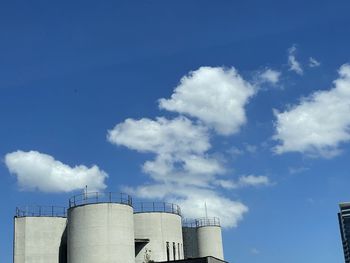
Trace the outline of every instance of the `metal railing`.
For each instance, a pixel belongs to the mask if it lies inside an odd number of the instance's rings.
[[[16,207],[16,212],[15,216],[18,217],[67,217],[67,211],[66,207],[54,206],[26,206],[24,207]]]
[[[101,203],[114,203],[125,204],[131,206],[132,206],[132,197],[128,195],[123,193],[107,192],[89,192],[77,195],[76,195],[70,198],[69,201],[69,208],[73,207],[86,204]]]
[[[181,216],[181,208],[177,205],[172,203],[160,202],[136,202],[134,204],[133,203],[134,213],[153,212],[162,212],[176,214]]]
[[[220,221],[220,219],[215,217],[210,217],[212,218],[200,218],[192,220],[187,220],[187,219],[182,222],[182,225],[185,227],[193,227],[195,228],[207,226],[221,226]]]

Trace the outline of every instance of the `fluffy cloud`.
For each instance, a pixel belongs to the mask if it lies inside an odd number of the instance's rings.
[[[280,143],[275,148],[276,153],[280,154],[287,152],[300,152],[315,156],[332,157],[340,153],[339,145],[350,140],[350,133],[349,129],[350,125],[350,65],[344,64],[339,70],[339,78],[334,81],[334,87],[329,90],[323,91],[316,91],[308,97],[301,99],[299,103],[293,106],[288,110],[284,112],[275,111],[275,115],[277,119],[275,123],[276,132],[273,138]]]
[[[245,110],[244,108],[249,99],[255,92],[255,87],[247,82],[238,74],[234,68],[226,69],[219,67],[202,67],[181,78],[180,83],[175,89],[170,99],[159,99],[159,108],[179,113],[179,117],[172,119],[161,117],[154,120],[145,118],[139,120],[127,119],[123,122],[118,124],[107,133],[107,140],[111,143],[144,153],[151,153],[155,156],[143,164],[142,171],[152,179],[146,184],[134,187],[127,187],[123,190],[137,197],[144,198],[165,200],[179,204],[185,216],[194,218],[203,217],[205,212],[204,206],[206,202],[209,215],[220,217],[223,227],[235,227],[249,209],[241,202],[231,200],[219,193],[225,181],[220,179],[226,173],[226,169],[221,159],[210,153],[211,145],[210,141],[215,131],[222,135],[235,134],[246,121]],[[253,182],[238,182],[236,183],[247,186]],[[231,183],[227,180],[226,185]]]
[[[195,124],[190,120],[184,117],[179,117],[174,119],[157,118],[156,120],[146,119],[135,120],[133,119],[128,119],[123,122],[118,124],[112,129],[108,131],[107,138],[111,143],[141,152],[153,153],[155,155],[154,159],[146,161],[142,167],[144,173],[148,174],[153,181],[152,184],[144,185],[134,188],[130,188],[123,189],[136,197],[145,198],[161,199],[180,204],[186,217],[203,217],[204,203],[207,201],[208,210],[211,215],[220,217],[224,227],[234,227],[248,209],[242,203],[228,199],[217,193],[216,188],[217,177],[226,172],[225,168],[221,162],[215,158],[211,157],[208,151],[211,147],[209,140],[210,134],[207,128],[199,124]]]
[[[90,190],[100,190],[106,188],[104,181],[107,177],[107,174],[95,165],[90,168],[82,165],[71,167],[59,161],[55,160],[52,156],[34,151],[25,152],[23,151],[16,151],[5,155],[5,163],[10,172],[16,176],[20,187],[24,190],[33,190],[37,189],[44,192],[67,192],[79,189],[83,189],[87,184]]]
[[[140,152],[151,152],[164,155],[177,153],[175,154],[179,155],[183,153],[202,153],[206,151],[210,148],[209,139],[206,128],[198,125],[193,125],[191,121],[185,117],[181,117],[171,120],[166,119],[161,117],[154,120],[144,118],[139,120],[129,119],[126,120],[122,123],[118,124],[112,129],[108,131],[107,140],[112,143],[117,145],[121,145]]]
[[[309,67],[314,68],[314,67],[318,67],[322,64],[314,58],[312,57],[310,57],[309,60]]]
[[[240,176],[237,181],[229,180],[218,180],[217,179],[216,184],[223,188],[228,189],[233,189],[245,187],[254,186],[254,187],[261,186],[267,186],[271,184],[271,183],[268,177],[266,176],[265,176],[245,175],[244,176]]]
[[[226,135],[237,133],[242,125],[246,123],[246,116],[244,107],[250,98],[255,92],[255,88],[241,77],[234,68],[229,69],[225,69],[221,67],[202,67],[197,70],[190,73],[182,78],[179,84],[175,89],[170,99],[159,99],[159,108],[188,115],[197,118],[206,125],[216,130],[219,134]]]
[[[150,152],[156,155],[155,159],[146,161],[143,166],[143,171],[151,176],[152,179],[162,182],[170,182],[182,184],[202,186],[207,186],[216,174],[220,174],[225,172],[225,170],[220,162],[205,153],[211,148],[209,141],[209,135],[206,128],[200,125],[195,125],[188,119],[184,117],[180,117],[170,120],[163,118],[157,118],[156,120],[144,119],[138,120],[128,119],[108,131],[107,138],[110,142],[119,145],[141,152]]]
[[[274,85],[278,83],[281,75],[281,72],[270,69],[266,69],[266,70],[262,72],[259,76],[260,81],[265,82],[266,82],[270,83]]]
[[[296,46],[292,46],[292,47],[288,49],[288,60],[289,70],[293,71],[298,74],[301,75],[303,74],[303,70],[300,64],[297,60],[295,55],[296,51]]]
[[[245,205],[238,201],[233,201],[222,196],[212,189],[207,189],[182,185],[180,188],[178,185],[170,184],[157,184],[153,185],[145,185],[134,188],[125,188],[124,190],[133,194],[141,198],[158,199],[166,199],[170,202],[180,205],[183,213],[189,218],[205,217],[205,205],[207,206],[208,216],[211,217],[219,217],[221,221],[221,225],[224,227],[236,227],[238,223],[243,217],[244,213],[248,212],[248,209]]]
[[[183,211],[187,217],[192,218],[204,217],[206,215],[205,211],[205,207],[207,205],[208,217],[216,217],[220,218],[221,224],[224,227],[236,227],[241,219],[242,220],[244,214],[249,211],[247,206],[238,201],[233,201],[220,195],[213,191],[205,189],[200,189],[197,188],[193,189],[184,189],[187,191],[192,191],[188,193],[183,192],[181,196],[177,198],[170,199],[173,203],[178,203]]]
[[[248,175],[246,176],[241,176],[238,181],[238,185],[241,186],[254,186],[265,185],[269,185],[270,183],[269,178],[265,176],[258,176],[252,175]]]

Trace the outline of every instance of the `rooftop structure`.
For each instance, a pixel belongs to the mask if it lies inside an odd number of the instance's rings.
[[[182,220],[181,210],[179,206],[175,204],[162,202],[134,202],[129,195],[117,193],[111,193],[90,192],[71,197],[68,201],[68,208],[52,206],[48,207],[36,206],[17,208],[14,220],[14,263],[140,263],[173,261],[184,262],[208,262],[212,263],[224,262],[220,222],[218,218],[205,218],[189,221]]]
[[[227,261],[221,260],[214,257],[208,256],[209,257],[193,258],[180,260],[174,261],[177,263],[227,263]],[[162,262],[157,262],[160,263],[165,263],[166,261]]]

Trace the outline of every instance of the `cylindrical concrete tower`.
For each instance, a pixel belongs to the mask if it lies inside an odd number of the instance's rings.
[[[196,220],[197,226],[198,248],[198,256],[201,257],[211,256],[219,259],[224,260],[223,249],[221,229],[220,222],[218,218],[205,218]]]
[[[74,197],[70,199],[70,207],[68,211],[68,263],[135,263],[134,227],[132,202],[129,196],[111,193],[87,193],[82,195]]]
[[[134,207],[135,211],[134,218],[136,250],[135,249],[136,258],[135,263],[146,263],[152,260],[155,261],[169,261],[182,259],[184,258],[183,247],[183,243],[180,208],[176,205],[167,203],[137,203]]]
[[[16,209],[16,215],[14,219],[14,263],[66,263],[66,239],[65,232],[67,220],[66,217],[66,209],[62,207],[31,206],[33,207],[19,208]]]

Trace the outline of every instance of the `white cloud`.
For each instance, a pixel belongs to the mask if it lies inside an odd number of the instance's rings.
[[[35,151],[23,152],[25,151],[16,151],[5,155],[5,163],[10,172],[16,176],[21,189],[26,190],[39,190],[45,192],[68,192],[79,189],[83,189],[87,185],[90,190],[100,190],[106,188],[104,181],[107,178],[107,174],[95,165],[90,168],[82,165],[71,167],[59,161],[55,160],[52,156]]]
[[[200,187],[209,187],[211,183],[217,175],[225,172],[224,167],[216,160],[211,158],[207,158],[200,156],[191,156],[183,155],[183,156],[168,158],[168,159],[163,156],[157,156],[155,160],[151,161],[146,161],[143,167],[143,171],[151,176],[151,178],[159,182],[171,183],[177,183],[181,185],[192,185]],[[194,158],[198,160],[190,160]]]
[[[297,174],[305,172],[309,170],[309,168],[305,167],[289,167],[288,170],[290,174]]]
[[[237,133],[242,125],[246,122],[245,106],[249,99],[256,91],[255,87],[243,79],[234,68],[226,69],[219,67],[202,67],[181,78],[180,83],[175,89],[170,99],[159,99],[159,108],[179,113],[179,117],[172,119],[161,117],[154,120],[145,118],[138,120],[128,119],[108,131],[107,140],[111,143],[144,153],[151,153],[155,155],[142,164],[142,171],[152,179],[146,184],[133,187],[125,187],[125,191],[137,197],[144,198],[166,200],[180,205],[186,217],[198,218],[204,216],[204,203],[207,203],[208,215],[220,217],[223,227],[235,227],[249,209],[241,202],[231,200],[219,193],[222,187],[231,188],[233,183],[220,179],[227,173],[224,161],[216,154],[210,153],[211,147],[210,138],[214,135],[213,130],[220,134],[225,135]],[[260,184],[241,179],[244,180],[235,182],[240,187]],[[256,150],[255,146],[247,145],[246,150],[252,152]]]
[[[209,140],[211,136],[206,128],[199,124],[195,124],[185,117],[179,117],[171,120],[163,118],[157,118],[156,120],[144,119],[138,120],[128,119],[108,131],[107,138],[111,143],[124,146],[140,152],[149,152],[155,154],[155,158],[151,160],[147,160],[142,167],[144,173],[148,174],[154,183],[132,188],[128,187],[124,190],[140,198],[164,199],[170,202],[174,202],[180,205],[186,217],[199,217],[203,216],[203,204],[207,199],[208,210],[210,214],[220,217],[224,227],[231,227],[236,226],[238,221],[242,218],[247,209],[242,203],[234,201],[222,196],[216,192],[216,178],[227,171],[219,160],[209,155],[208,151],[211,147]]]
[[[275,125],[276,130],[273,138],[280,143],[274,149],[276,153],[281,154],[287,152],[298,152],[305,153],[312,156],[320,156],[330,158],[342,152],[339,147],[341,143],[346,142],[350,140],[350,133],[349,129],[350,125],[350,65],[344,64],[339,70],[339,78],[334,81],[334,87],[329,90],[323,91],[316,91],[308,97],[301,99],[299,103],[293,106],[288,110],[284,112],[275,111],[276,120]]]
[[[206,128],[198,125],[193,125],[191,121],[185,117],[181,117],[171,120],[161,117],[154,120],[144,118],[139,120],[129,119],[126,120],[122,123],[118,124],[112,129],[108,131],[107,138],[109,142],[117,145],[121,145],[140,152],[151,152],[159,154],[171,154],[175,153],[179,154],[184,153],[202,153],[206,151],[210,148],[209,139]]]
[[[219,186],[226,189],[233,189],[247,187],[254,186],[252,187],[263,186],[267,186],[272,184],[267,176],[265,176],[245,175],[244,176],[240,176],[237,181],[231,180],[217,180],[216,183]]]
[[[322,64],[314,58],[312,57],[310,57],[309,60],[309,67],[314,68],[314,67],[318,67]]]
[[[238,188],[238,186],[236,182],[232,180],[225,180],[219,179],[221,180],[216,180],[215,183],[216,185],[221,187],[225,189],[234,189]]]
[[[248,144],[245,144],[245,148],[247,152],[252,153],[256,153],[257,149],[257,146]]]
[[[199,218],[205,216],[205,205],[207,206],[208,216],[211,217],[219,217],[223,227],[236,227],[239,221],[242,220],[244,214],[249,211],[245,205],[238,201],[233,201],[215,192],[214,190],[188,186],[184,185],[180,186],[176,184],[155,184],[153,185],[146,185],[140,186],[134,189],[132,188],[125,188],[124,190],[141,198],[158,199],[166,199],[170,202],[178,204],[181,208],[184,215],[189,218]]]
[[[220,195],[213,191],[205,189],[193,188],[195,189],[183,189],[187,191],[178,194],[181,196],[169,200],[175,203],[178,203],[183,211],[187,217],[192,218],[204,217],[206,215],[205,211],[205,207],[207,205],[208,217],[216,217],[220,218],[221,225],[224,227],[236,227],[239,221],[243,219],[243,215],[249,210],[245,205],[238,201],[233,201]]]
[[[246,153],[251,154],[255,154],[257,152],[258,148],[258,146],[249,144],[248,143],[244,143],[242,147],[240,148],[233,146],[229,149],[226,152],[233,157],[234,157],[246,154]]]
[[[266,69],[266,70],[262,72],[259,76],[259,79],[263,82],[267,82],[272,84],[275,85],[278,83],[281,75],[281,72],[274,70],[270,69]]]
[[[252,186],[269,185],[270,183],[269,178],[266,176],[259,176],[251,175],[247,175],[245,176],[241,176],[238,181],[238,185],[241,186]]]
[[[143,166],[143,171],[151,176],[151,178],[157,181],[178,183],[190,185],[207,186],[215,175],[224,173],[225,170],[219,161],[207,155],[206,151],[210,150],[209,135],[206,128],[200,125],[195,125],[188,119],[184,117],[179,117],[172,120],[161,118],[155,120],[145,119],[138,120],[128,119],[108,131],[107,139],[112,143],[125,146],[131,149],[143,152],[151,152],[157,155],[155,159],[146,161]]]
[[[239,147],[232,146],[231,148],[227,150],[227,153],[233,156],[233,157],[237,156],[242,155],[244,154],[244,150],[237,148]]]
[[[293,71],[298,74],[301,75],[303,74],[303,70],[300,64],[297,60],[295,55],[296,51],[296,47],[294,44],[292,47],[288,49],[288,60],[289,70],[292,71]]]
[[[190,73],[182,78],[179,84],[175,89],[170,99],[159,99],[159,108],[188,115],[197,118],[210,127],[215,129],[219,134],[226,135],[237,133],[242,125],[246,123],[245,106],[249,99],[255,92],[255,88],[241,77],[234,68],[229,69],[225,69],[221,67],[202,67],[197,70]]]

